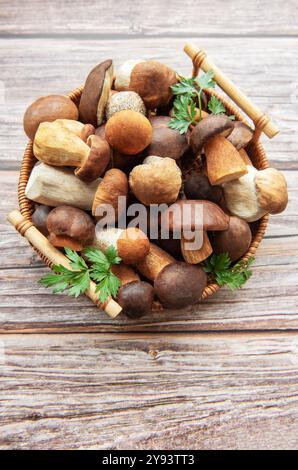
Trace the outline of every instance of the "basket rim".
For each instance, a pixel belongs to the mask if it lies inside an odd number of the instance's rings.
[[[34,209],[34,201],[29,200],[25,195],[25,191],[28,180],[32,170],[37,160],[33,153],[33,142],[29,140],[25,149],[21,164],[18,187],[18,199],[20,211],[24,218],[31,221],[31,216]],[[257,221],[258,225],[256,231],[252,235],[251,243],[246,253],[239,259],[245,261],[250,257],[255,255],[256,251],[264,236],[269,218],[269,214],[267,214]],[[252,156],[252,162],[257,169],[264,169],[269,167],[269,163],[263,145],[258,141],[253,143]],[[236,105],[220,93],[212,89],[209,89],[205,91],[209,96],[213,95],[221,101],[229,113],[235,115],[236,119],[248,124],[246,120]],[[205,288],[201,297],[198,302],[190,307],[196,307],[202,301],[206,299],[218,291],[222,287],[215,283],[210,283]],[[83,85],[65,95],[78,105],[84,87]],[[33,248],[47,265],[51,266],[51,261],[33,247]],[[158,301],[154,302],[153,311],[164,309]]]

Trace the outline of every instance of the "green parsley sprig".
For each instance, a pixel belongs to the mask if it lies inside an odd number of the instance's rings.
[[[215,281],[221,286],[226,285],[232,290],[238,289],[242,287],[249,278],[251,277],[252,273],[249,268],[255,258],[251,257],[246,261],[240,261],[234,265],[231,265],[231,261],[229,255],[226,253],[222,253],[220,254],[214,254],[205,261],[204,266],[205,271],[208,275],[211,281]]]
[[[226,113],[226,109],[222,102],[215,97],[216,96],[211,96],[211,97],[208,103],[208,108],[211,112],[212,114],[217,115],[225,114]],[[229,119],[234,120],[235,120],[235,116],[233,115],[228,115]]]
[[[78,255],[78,253],[68,248],[65,248],[66,255],[70,262],[70,266],[72,270],[67,268],[62,265],[54,265],[52,269],[54,272],[46,275],[40,279],[40,283],[46,287],[52,287],[54,293],[60,293],[64,292],[68,295],[77,297],[86,291],[90,286],[90,280],[97,282],[96,289],[100,303],[104,303],[108,297],[116,297],[120,286],[121,282],[111,271],[112,266],[121,262],[121,258],[118,256],[114,247],[110,246],[105,253],[96,248],[85,248],[83,252],[85,258],[89,261],[90,265],[89,267],[84,258]]]

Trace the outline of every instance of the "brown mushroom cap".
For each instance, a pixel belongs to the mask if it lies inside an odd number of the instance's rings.
[[[133,281],[120,287],[118,294],[118,303],[122,306],[123,311],[128,317],[133,318],[138,318],[150,313],[153,301],[154,295],[154,291],[152,286],[148,282],[142,281]]]
[[[113,75],[113,64],[112,60],[106,60],[93,68],[87,77],[81,97],[79,107],[80,118],[82,122],[94,125],[95,127],[101,124],[106,104],[109,98]]]
[[[124,263],[129,264],[133,264],[137,263],[141,261],[146,257],[149,252],[150,248],[150,243],[146,235],[139,229],[135,227],[130,227],[123,231],[117,241],[117,251],[119,255],[122,259]]]
[[[209,201],[201,200],[178,200],[161,214],[161,222],[165,227],[168,221],[170,230],[174,231],[202,229],[205,231],[220,230],[225,230],[228,228],[229,220],[229,216],[223,212],[219,206]],[[202,215],[203,219],[196,219],[195,206],[203,206]],[[188,206],[184,211],[183,206]]]
[[[239,150],[245,147],[249,144],[253,137],[253,132],[251,128],[247,125],[244,123],[240,121],[235,121],[234,123],[234,127],[231,133],[227,138],[236,148],[238,150]]]
[[[78,120],[78,110],[75,104],[68,97],[60,95],[50,95],[48,96],[40,97],[29,106],[25,112],[23,120],[24,131],[31,140],[33,140],[36,132],[40,123],[47,121],[47,122],[51,122],[57,119],[63,119]]]
[[[153,128],[153,132],[152,139],[150,145],[146,149],[146,155],[153,155],[163,157],[168,157],[177,160],[185,153],[189,146],[186,136],[186,134],[181,135],[179,131],[172,129],[168,127],[168,123],[170,122],[171,118],[167,116],[155,116],[149,119]]]
[[[212,186],[209,181],[207,176],[201,173],[193,172],[186,176],[184,187],[184,192],[187,199],[208,200],[217,204],[220,202],[223,194],[222,186]]]
[[[205,272],[202,268],[182,262],[178,262],[167,265],[158,275],[154,282],[154,289],[160,301],[165,308],[182,308],[194,304],[198,302],[207,284],[207,276]]]
[[[32,222],[34,225],[42,234],[46,236],[48,235],[47,222],[47,218],[49,214],[52,209],[53,208],[45,205],[39,205],[38,207],[37,205],[32,215]]]
[[[248,223],[244,220],[240,218],[235,216],[231,216],[229,221],[229,225],[227,230],[215,232],[210,235],[210,239],[213,250],[216,254],[223,253],[228,253],[232,262],[242,257],[247,251],[250,245],[252,237],[251,231]]]
[[[142,114],[138,112],[130,110],[124,110],[118,112],[111,117],[106,124],[105,129],[105,135],[107,140],[113,148],[124,154],[133,155],[137,154],[146,148],[150,144],[152,136],[152,127],[148,119]]]
[[[101,176],[107,167],[110,161],[111,157],[111,152],[110,147],[106,140],[101,138],[96,135],[90,135],[87,139],[87,144],[90,148],[89,154],[80,167],[75,170],[75,174],[81,179],[86,182],[91,182]]]
[[[99,206],[112,205],[116,213],[116,217],[118,217],[118,196],[127,196],[128,192],[128,181],[127,177],[125,173],[118,169],[114,168],[107,171],[99,185],[94,198],[92,208],[92,214],[96,216],[96,211]]]
[[[48,216],[47,221],[47,228],[50,235],[48,238],[51,243],[59,247],[68,247],[76,250],[80,250],[85,246],[87,246],[92,243],[95,233],[95,227],[92,218],[83,210],[69,206],[61,206],[53,209]]]
[[[167,66],[157,61],[149,61],[140,62],[133,67],[130,78],[129,89],[134,91],[140,95],[144,102],[147,109],[155,109],[155,108],[167,105],[172,95],[171,88],[169,88],[177,82],[176,72]]]
[[[190,138],[190,143],[193,150],[196,154],[200,153],[204,146],[206,142],[212,138],[220,134],[226,137],[233,131],[234,125],[232,121],[225,115],[210,115],[199,122],[194,128],[191,133]]]

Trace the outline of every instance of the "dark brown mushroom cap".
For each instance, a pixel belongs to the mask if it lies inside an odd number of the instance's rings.
[[[204,231],[219,230],[225,230],[228,228],[229,220],[229,216],[223,212],[219,206],[209,201],[203,200],[188,200],[178,200],[162,213],[160,218],[161,220],[161,224],[165,227],[168,222],[169,224],[169,229],[175,232],[179,232],[183,230],[190,230],[203,229]],[[196,207],[198,208],[196,212]]]
[[[177,82],[176,72],[167,66],[157,61],[146,60],[135,65],[131,73],[130,80],[129,89],[139,94],[143,100],[147,109],[154,109],[162,106],[166,106],[172,96],[171,87],[173,85]]]
[[[134,281],[120,287],[118,294],[118,303],[122,306],[123,311],[128,317],[133,318],[138,318],[147,314],[151,311],[154,295],[154,291],[152,285],[147,282],[143,281]]]
[[[40,123],[45,122],[52,122],[58,119],[63,119],[78,120],[78,108],[68,97],[60,95],[50,95],[41,97],[36,100],[29,106],[25,112],[23,120],[24,131],[31,140],[33,140],[36,132]]]
[[[249,126],[244,123],[240,121],[235,121],[234,123],[234,127],[231,133],[227,138],[236,148],[238,150],[239,150],[245,147],[249,144],[253,137],[253,131]]]
[[[69,238],[83,246],[87,246],[93,241],[95,233],[95,226],[92,218],[84,211],[80,209],[69,206],[60,206],[51,210],[51,211],[47,219],[47,228],[51,238],[55,238],[56,242],[61,237]],[[61,246],[60,244],[55,246]]]
[[[190,143],[193,150],[195,154],[200,153],[206,142],[215,136],[220,134],[226,137],[233,131],[234,125],[232,121],[225,115],[210,115],[199,122],[194,128],[191,133],[190,138]]]
[[[112,82],[113,66],[112,60],[106,60],[93,68],[87,77],[81,97],[79,107],[80,120],[85,123],[88,123],[96,126],[101,123],[101,119],[97,119],[103,116],[106,103],[108,100]]]
[[[210,234],[210,241],[214,252],[218,254],[227,252],[232,262],[242,257],[247,251],[251,243],[252,236],[249,224],[244,220],[240,218],[235,216],[231,216],[228,229],[226,230]]]
[[[48,234],[47,223],[47,219],[49,214],[52,209],[53,208],[45,205],[39,205],[38,207],[37,205],[32,215],[32,222],[37,229],[44,235],[47,236]]]
[[[185,153],[189,146],[186,136],[186,134],[181,135],[178,130],[174,130],[168,127],[168,123],[170,122],[171,118],[167,116],[153,116],[150,120],[153,130],[152,139],[150,145],[146,149],[146,154],[151,155],[163,157],[168,157],[177,160]]]
[[[186,176],[184,187],[184,193],[187,199],[208,200],[217,204],[220,202],[223,194],[222,186],[212,186],[209,181],[208,177],[201,173],[193,172]]]
[[[90,135],[87,139],[87,145],[91,148],[88,156],[82,164],[83,165],[75,170],[75,174],[81,179],[86,182],[92,182],[103,174],[109,163],[111,158],[111,152],[110,147],[107,141],[103,139],[96,135]]]
[[[182,262],[178,262],[167,265],[159,274],[154,282],[154,286],[155,292],[160,301],[165,308],[182,308],[194,304],[198,302],[207,284],[207,276],[205,272],[202,268]]]

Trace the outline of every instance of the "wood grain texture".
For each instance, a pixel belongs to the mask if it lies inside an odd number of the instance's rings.
[[[1,449],[182,449],[295,449],[298,444],[298,400],[297,396],[298,376],[298,336],[290,333],[223,334],[147,335],[24,335],[0,336],[1,354],[1,374],[0,405],[2,409],[0,443]]]
[[[156,38],[132,40],[107,40],[103,41],[72,39],[0,39],[1,84],[0,95],[0,123],[2,130],[0,138],[0,155],[1,169],[18,169],[26,142],[22,127],[22,116],[27,106],[39,96],[54,93],[67,93],[81,84],[93,65],[109,57],[114,58],[116,66],[128,58],[144,57],[162,61],[176,68],[179,73],[187,75],[191,74],[191,62],[182,50],[185,40],[181,38]],[[294,60],[289,68],[290,57],[296,57],[298,38],[239,38],[230,41],[217,38],[189,38],[201,47],[206,49],[217,65],[222,68],[262,110],[268,114],[282,131],[274,140],[263,139],[269,158],[274,166],[281,169],[297,169],[298,125],[297,111],[298,95],[298,62]]]
[[[202,0],[198,3],[191,0],[180,1],[172,0],[170,4],[165,1],[140,0],[136,2],[121,0],[114,2],[102,0],[91,0],[84,2],[79,0],[65,1],[61,2],[57,0],[32,0],[25,2],[18,0],[1,0],[0,21],[0,31],[4,33],[19,34],[88,34],[93,34],[98,37],[117,36],[141,37],[150,35],[157,36],[167,36],[214,35],[218,36],[245,35],[297,35],[298,31],[297,16],[297,1],[267,0],[258,1],[232,0],[225,2],[218,0]]]

